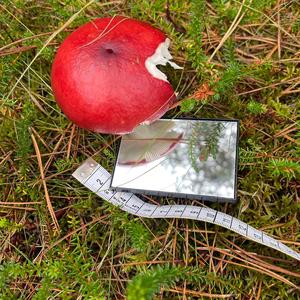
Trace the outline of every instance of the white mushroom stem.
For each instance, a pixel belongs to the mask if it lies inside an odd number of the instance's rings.
[[[168,49],[170,44],[170,40],[171,39],[167,38],[164,42],[160,43],[155,52],[152,56],[148,57],[145,62],[145,66],[149,73],[154,77],[161,80],[168,82],[167,77],[166,75],[157,68],[157,65],[161,65],[165,66],[167,63],[171,65],[174,69],[183,69],[175,63],[170,60],[173,58]]]

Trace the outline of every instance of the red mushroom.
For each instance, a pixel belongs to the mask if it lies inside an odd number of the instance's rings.
[[[78,28],[62,43],[56,55],[52,68],[51,81],[54,95],[59,105],[68,118],[81,127],[97,132],[117,134],[131,133],[135,127],[142,123],[149,123],[161,117],[168,109],[176,97],[173,88],[167,80],[166,75],[157,69],[156,65],[170,63],[174,68],[179,68],[176,64],[170,61],[172,57],[168,50],[170,41],[164,33],[148,24],[134,19],[119,16],[117,17],[96,19]]]

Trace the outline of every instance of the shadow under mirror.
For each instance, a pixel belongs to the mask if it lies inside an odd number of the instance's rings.
[[[236,198],[237,141],[238,135],[238,121],[169,119],[161,119],[149,125],[141,125],[132,133],[124,136],[121,141],[118,157],[112,179],[111,185],[114,189],[157,195],[171,195],[175,197],[201,199],[205,200],[234,202]]]

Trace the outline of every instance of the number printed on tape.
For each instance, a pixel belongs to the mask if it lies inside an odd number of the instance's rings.
[[[172,205],[170,209],[168,214],[172,217],[174,218],[178,218],[181,217],[186,207],[185,205]]]
[[[203,221],[218,225],[231,230],[249,239],[271,248],[275,249],[300,261],[300,254],[277,240],[258,230],[238,219],[224,213],[209,208],[189,205],[164,205],[160,206],[151,204],[145,202],[135,195],[131,193],[118,192],[109,188],[110,186],[111,175],[105,169],[92,159],[89,158],[71,175],[89,189],[110,203],[121,208],[123,210],[141,217],[154,218],[182,218]]]
[[[188,205],[184,211],[181,217],[184,218],[188,219],[192,219],[197,220],[198,216],[199,215],[202,208],[200,207],[192,206]]]
[[[231,228],[232,220],[233,222],[233,217],[230,216],[224,213],[220,212],[218,212],[215,219],[215,223],[222,226],[227,228]]]

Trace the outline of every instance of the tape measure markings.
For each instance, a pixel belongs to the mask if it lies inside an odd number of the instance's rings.
[[[96,169],[84,180],[84,184],[98,171],[101,167],[99,164]],[[83,176],[86,174],[83,172],[79,175]],[[93,167],[94,165],[95,164],[90,164],[90,167]]]
[[[163,205],[159,206],[153,204],[147,203],[132,193],[124,192],[119,192],[109,188],[111,176],[109,172],[91,158],[89,158],[71,175],[89,189],[105,200],[114,205],[127,212],[141,217],[152,218],[177,218],[190,219],[204,221],[221,226],[239,234],[246,238],[284,253],[300,261],[300,253],[298,253],[282,243],[242,221],[225,213],[217,211],[213,209],[204,207],[189,205]]]

